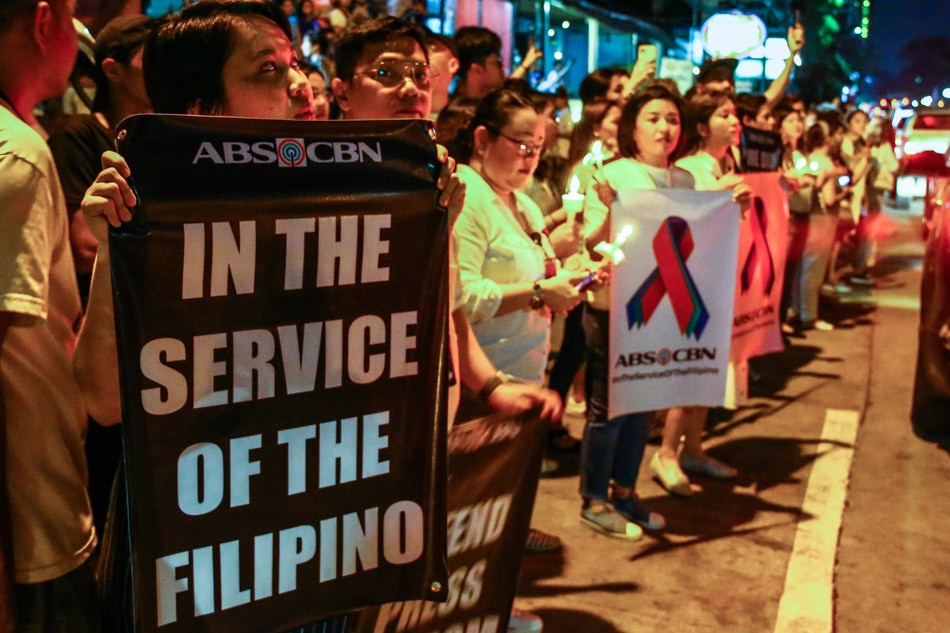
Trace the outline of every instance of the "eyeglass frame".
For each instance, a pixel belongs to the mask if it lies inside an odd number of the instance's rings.
[[[440,75],[428,63],[412,60],[384,59],[369,67],[361,71],[356,71],[354,75],[358,74],[363,75],[375,81],[386,88],[393,88],[398,87],[404,83],[407,77],[411,79],[414,85],[421,90],[427,90],[431,89],[431,80]],[[380,79],[378,73],[381,68],[387,66],[398,66],[402,68],[402,73],[395,82],[390,85]],[[414,69],[419,68],[424,68],[427,73],[427,81],[422,85],[413,73],[406,72],[409,67]]]
[[[519,158],[527,158],[540,157],[545,148],[543,142],[538,146],[529,145],[524,141],[510,136],[493,126],[485,125],[486,129],[498,136],[502,137],[518,146]]]

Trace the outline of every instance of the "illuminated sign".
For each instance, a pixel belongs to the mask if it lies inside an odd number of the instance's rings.
[[[756,15],[732,12],[730,13],[717,13],[707,19],[701,28],[701,39],[703,47],[712,58],[741,58],[746,57],[765,42],[767,34],[767,28],[763,21]]]

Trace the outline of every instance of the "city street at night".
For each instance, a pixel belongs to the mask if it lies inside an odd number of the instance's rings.
[[[884,246],[873,310],[861,306],[867,301],[835,306],[829,312],[837,329],[791,339],[787,351],[752,362],[760,378],[753,384],[751,403],[732,414],[714,411],[706,428],[710,453],[740,468],[741,476],[735,483],[693,478],[702,489],[688,499],[670,496],[652,478],[647,465],[657,445],[648,445],[638,487],[642,502],[667,517],[667,530],[630,544],[597,534],[580,524],[576,454],[559,452],[560,470],[541,482],[532,525],[561,537],[565,545],[563,553],[525,556],[517,605],[542,615],[547,633],[678,632],[936,632],[950,630],[950,615],[945,608],[950,580],[950,505],[948,448],[922,441],[912,434],[910,415],[919,312],[919,290],[924,242],[919,238],[920,202],[908,210],[887,210],[899,230]]]

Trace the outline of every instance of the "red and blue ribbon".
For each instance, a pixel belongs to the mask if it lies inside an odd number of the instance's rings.
[[[680,217],[670,216],[663,222],[653,240],[653,249],[657,265],[628,302],[626,308],[627,312],[628,328],[647,324],[664,296],[669,297],[681,334],[699,339],[709,319],[709,314],[686,265],[686,261],[694,249],[694,242],[687,222]]]
[[[742,293],[747,292],[751,286],[756,269],[760,270],[760,276],[765,295],[770,295],[776,276],[774,268],[774,262],[767,239],[766,233],[768,222],[763,200],[755,196],[752,212],[749,216],[750,227],[753,238],[753,243],[751,247],[740,276],[741,289]]]

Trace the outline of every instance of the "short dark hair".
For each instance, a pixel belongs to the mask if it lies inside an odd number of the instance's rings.
[[[291,29],[286,17],[276,3],[253,0],[204,0],[188,5],[179,14],[172,17],[148,37],[143,54],[143,67],[147,92],[155,112],[182,115],[197,103],[201,113],[212,113],[223,104],[225,96],[223,81],[223,69],[233,51],[236,35],[244,28],[254,28],[252,20],[261,19],[274,23],[291,40]]]
[[[450,155],[458,160],[459,155],[471,156],[471,144],[464,141],[467,128],[474,115],[480,99],[468,97],[454,97],[445,107],[439,115],[436,121],[436,139],[438,143],[446,147]]]
[[[634,139],[637,118],[641,110],[650,102],[656,100],[665,100],[673,103],[680,115],[681,122],[683,118],[683,102],[679,94],[671,90],[662,84],[653,83],[633,94],[624,106],[618,128],[618,140],[619,152],[623,157],[635,158],[639,152]],[[681,134],[676,147],[671,151],[671,156],[677,156],[683,143],[683,134]]]
[[[410,39],[418,43],[427,59],[428,55],[425,34],[420,26],[392,16],[382,16],[349,28],[340,35],[335,44],[336,76],[345,81],[352,77],[367,47],[374,45],[390,43],[405,39]]]
[[[519,90],[508,88],[501,88],[490,93],[479,101],[474,114],[465,131],[459,131],[456,160],[461,163],[466,164],[470,162],[474,148],[474,132],[480,126],[484,126],[492,138],[497,138],[504,126],[508,124],[514,112],[527,109],[537,112],[538,110],[534,103]]]
[[[488,28],[477,26],[464,26],[457,30],[454,37],[459,65],[457,76],[460,83],[464,83],[472,64],[483,64],[488,57],[493,54],[501,54],[502,46],[501,39],[498,34]]]
[[[425,27],[426,42],[427,46],[438,45],[446,49],[457,59],[458,57],[458,50],[455,42],[453,38],[433,31]]]
[[[94,78],[96,85],[96,92],[92,107],[93,111],[100,112],[107,108],[111,97],[109,85],[102,71],[102,64],[107,59],[112,59],[126,67],[144,45],[149,35],[163,22],[159,19],[154,19],[144,15],[131,14],[118,16],[107,23],[98,34],[95,44],[95,65]]]
[[[503,81],[502,88],[509,89],[518,92],[532,103],[537,111],[541,112],[550,105],[553,106],[553,95],[535,90],[525,78],[518,79],[508,78]]]
[[[716,91],[706,93],[696,94],[686,103],[682,137],[681,142],[681,155],[688,155],[700,147],[702,140],[699,130],[700,125],[707,124],[714,112],[726,102],[733,102],[732,96],[728,93]]]
[[[819,147],[824,146],[827,142],[828,136],[823,125],[819,122],[812,125],[806,132],[803,141],[803,146],[806,153],[810,153]]]
[[[737,108],[739,118],[742,122],[746,117],[755,120],[762,107],[768,103],[767,99],[763,94],[740,93],[735,96],[734,101]]]
[[[596,69],[584,77],[579,86],[578,95],[583,104],[591,103],[599,99],[606,99],[613,77],[620,75],[628,75],[627,71],[620,68],[609,67]]]
[[[39,0],[2,0],[0,3],[0,35],[5,34],[18,21],[32,18]],[[58,16],[67,9],[66,0],[47,0],[51,6],[53,13]]]
[[[5,33],[17,21],[24,18],[29,15],[35,10],[38,0],[6,0],[0,3],[0,34]]]
[[[738,63],[738,59],[728,58],[708,60],[702,64],[696,78],[696,84],[702,84],[723,81],[728,81],[731,85],[735,86],[735,70]]]

